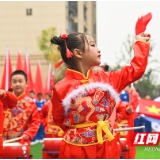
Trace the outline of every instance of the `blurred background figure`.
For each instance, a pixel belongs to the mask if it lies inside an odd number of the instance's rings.
[[[30,91],[29,94],[30,98],[35,102],[36,101],[35,96],[35,95],[34,91]]]
[[[40,127],[36,135],[33,139],[32,142],[36,142],[34,143],[39,142],[43,142],[43,139],[45,135],[44,130],[44,128],[41,122]],[[39,93],[37,94],[38,100],[35,101],[36,104],[38,108],[39,114],[46,101],[42,99],[42,93]]]
[[[145,98],[146,99],[151,100],[151,99],[150,95],[146,95]]]
[[[51,96],[48,92],[47,94],[46,92],[45,97],[46,102],[50,101],[51,97]]]
[[[121,101],[128,102],[129,102],[129,94],[128,93],[130,89],[130,86],[128,86],[123,90],[122,91],[120,95],[120,97]]]
[[[103,65],[99,66],[96,66],[92,67],[92,71],[95,73],[96,73],[100,70],[104,70],[105,72],[109,71],[109,66],[107,65]]]

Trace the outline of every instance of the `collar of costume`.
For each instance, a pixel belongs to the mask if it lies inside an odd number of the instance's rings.
[[[26,96],[25,92],[24,92],[19,96],[17,97],[18,101],[21,100]],[[14,91],[13,94],[15,95]]]
[[[65,75],[67,77],[72,79],[85,80],[91,79],[93,74],[92,70],[90,68],[87,72],[87,76],[86,76],[80,72],[78,72],[78,71],[67,68]]]

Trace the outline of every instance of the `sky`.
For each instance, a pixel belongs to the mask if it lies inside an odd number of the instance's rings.
[[[135,35],[135,25],[138,18],[139,17],[146,14],[150,12],[152,13],[152,18],[148,25],[147,26],[146,33],[150,33],[152,41],[155,43],[155,47],[152,52],[153,59],[158,59],[160,62],[160,1],[97,1],[97,45],[98,47],[101,51],[101,64],[107,63],[110,66],[114,66],[116,62],[116,52],[119,56],[121,54],[120,51],[123,41],[126,41],[127,37],[128,34],[133,35]],[[150,66],[151,67],[155,68],[159,66],[160,69],[160,63],[158,64],[155,63]],[[160,73],[156,75],[160,77]]]

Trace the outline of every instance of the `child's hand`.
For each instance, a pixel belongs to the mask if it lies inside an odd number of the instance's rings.
[[[126,113],[129,114],[130,114],[134,111],[133,110],[132,106],[128,106],[126,109]]]
[[[142,40],[148,42],[150,38],[151,37],[147,34],[149,33],[146,33],[142,32],[141,34],[136,36],[136,38],[135,36],[136,40]]]
[[[0,97],[2,97],[4,93],[4,92],[5,91],[0,89]]]
[[[25,141],[29,140],[30,138],[31,137],[26,134],[23,134],[22,139]]]

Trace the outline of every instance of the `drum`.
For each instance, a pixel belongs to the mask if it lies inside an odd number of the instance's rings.
[[[58,159],[59,155],[60,146],[62,139],[63,138],[44,138],[43,147],[43,153],[42,158],[45,159]]]
[[[2,154],[2,159],[29,159],[30,157],[30,147],[27,145],[29,144],[23,145],[19,143],[3,143]]]
[[[123,152],[128,151],[129,148],[128,147],[126,138],[120,138],[120,144],[122,153]]]

